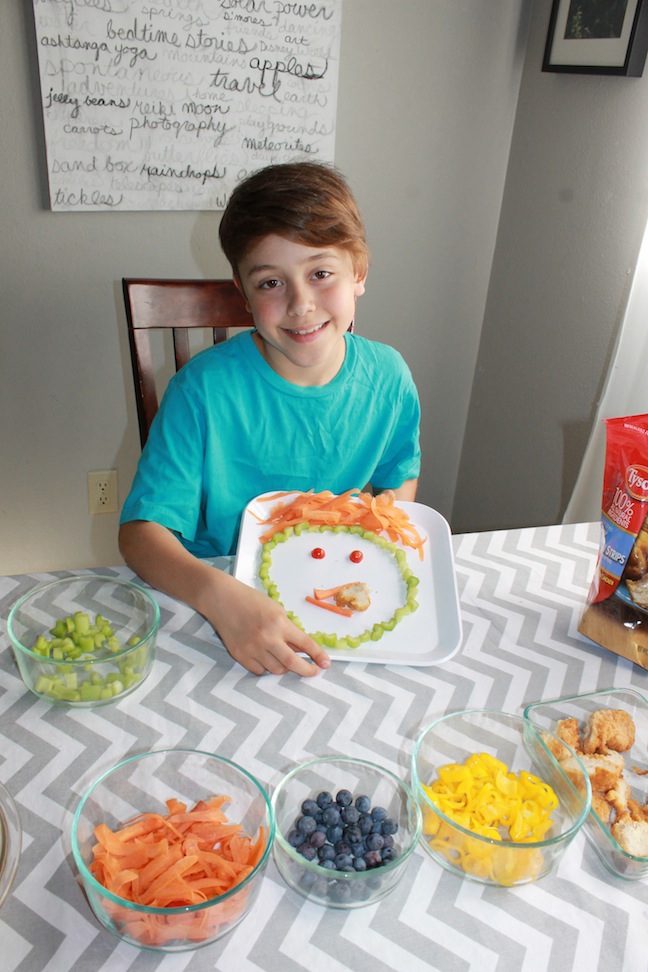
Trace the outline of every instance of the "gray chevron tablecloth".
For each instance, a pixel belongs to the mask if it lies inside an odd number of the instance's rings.
[[[232,661],[202,619],[181,604],[158,594],[162,618],[156,663],[145,685],[119,703],[91,710],[74,711],[45,704],[26,690],[15,669],[5,630],[10,604],[48,574],[0,577],[0,778],[17,803],[23,826],[23,851],[13,890],[0,910],[0,966],[4,972],[199,970],[291,972],[310,970],[485,972],[632,972],[648,968],[648,887],[646,882],[624,882],[609,876],[582,834],[577,835],[555,872],[538,883],[513,890],[489,888],[460,879],[442,869],[418,848],[399,888],[377,905],[348,912],[327,910],[302,900],[284,884],[271,861],[254,910],[226,939],[196,951],[163,956],[123,944],[97,924],[76,881],[69,843],[70,824],[78,799],[94,777],[129,754],[159,747],[193,747],[217,752],[243,765],[270,789],[293,763],[313,755],[339,753],[376,760],[406,778],[414,739],[424,725],[445,712],[467,708],[492,708],[520,714],[527,702],[611,687],[632,687],[648,695],[648,672],[585,640],[576,631],[597,553],[598,524],[582,524],[458,536],[453,539],[464,631],[461,651],[440,667],[418,668],[340,662],[315,679],[250,675]],[[126,568],[107,572],[130,577]]]

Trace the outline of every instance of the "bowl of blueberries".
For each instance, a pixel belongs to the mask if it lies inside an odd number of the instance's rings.
[[[276,826],[273,854],[279,873],[290,887],[308,900],[329,907],[343,909],[362,907],[376,902],[392,891],[401,878],[421,835],[422,817],[417,802],[408,786],[391,772],[371,762],[345,757],[321,757],[299,764],[282,779],[271,797]]]

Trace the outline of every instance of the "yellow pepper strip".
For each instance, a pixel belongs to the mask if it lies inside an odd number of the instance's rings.
[[[467,835],[458,835],[456,831],[429,811],[424,816],[424,831],[430,839],[430,846],[443,855],[454,865],[459,864],[465,872],[481,878],[495,880],[498,884],[512,885],[536,874],[542,868],[543,856],[539,850],[517,851],[500,845],[503,839],[519,843],[531,843],[543,840],[553,824],[552,811],[558,807],[558,798],[550,786],[533,774],[526,771],[515,774],[501,761],[486,753],[477,753],[468,757],[464,764],[448,764],[439,768],[438,779],[423,788],[431,802],[454,823],[473,833],[496,843],[483,843]]]

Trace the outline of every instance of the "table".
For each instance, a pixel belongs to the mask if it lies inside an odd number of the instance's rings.
[[[617,880],[606,872],[582,833],[576,837],[554,873],[535,884],[516,889],[487,888],[447,873],[418,848],[399,888],[377,905],[348,912],[327,910],[304,901],[285,885],[271,861],[255,908],[229,937],[200,950],[163,956],[122,944],[96,922],[76,882],[69,843],[70,824],[78,798],[98,773],[131,753],[174,745],[213,750],[243,765],[270,789],[291,764],[310,756],[338,753],[377,760],[407,778],[413,742],[422,727],[444,712],[474,707],[520,713],[527,702],[611,687],[633,687],[648,694],[648,672],[579,636],[577,626],[596,559],[598,524],[576,524],[462,535],[453,539],[464,630],[462,649],[441,667],[417,668],[339,662],[314,679],[301,680],[294,675],[254,677],[232,661],[203,620],[183,605],[158,594],[162,619],[156,663],[146,683],[123,701],[96,709],[75,711],[43,703],[25,689],[16,672],[6,636],[6,616],[16,598],[49,574],[0,577],[0,617],[4,618],[0,656],[0,778],[15,798],[23,823],[23,852],[14,888],[0,911],[0,940],[3,972],[220,970],[226,972],[317,970],[483,972],[595,972],[633,972],[647,967],[648,883]],[[107,573],[131,577],[127,568],[114,568]]]

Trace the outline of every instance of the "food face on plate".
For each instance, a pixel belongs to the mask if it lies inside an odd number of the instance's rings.
[[[288,516],[282,506],[274,507],[271,516],[278,527],[262,534],[259,576],[263,588],[286,609],[293,621],[327,647],[358,647],[364,642],[380,640],[385,631],[392,630],[403,618],[417,609],[418,580],[408,563],[402,540],[423,555],[423,543],[405,514],[393,505],[393,497],[383,493],[380,499],[359,493],[357,497],[333,497],[329,494],[300,494],[306,506],[291,504],[292,515]],[[324,508],[311,506],[318,496]]]

